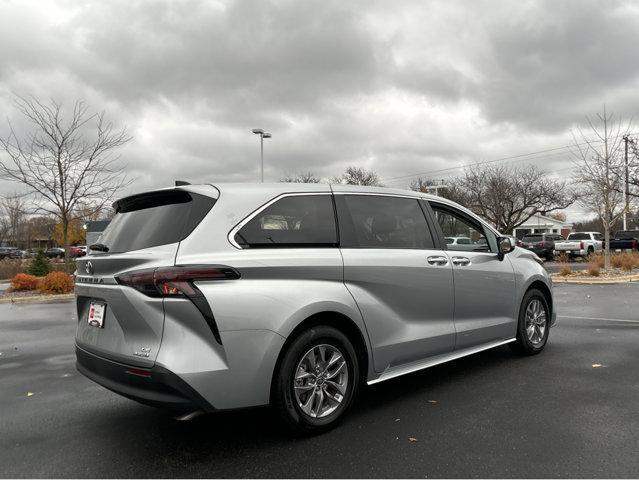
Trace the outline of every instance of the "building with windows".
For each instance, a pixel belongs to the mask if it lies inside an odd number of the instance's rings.
[[[561,235],[565,238],[572,230],[573,225],[572,224],[539,214],[535,214],[523,224],[513,230],[513,235],[521,239],[524,235],[536,233],[557,233]]]

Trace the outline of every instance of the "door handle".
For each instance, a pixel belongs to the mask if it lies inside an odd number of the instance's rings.
[[[461,257],[455,256],[456,257],[452,257],[452,263],[455,265],[462,266],[466,266],[470,264],[471,263],[469,258],[465,257]]]
[[[427,262],[431,265],[446,265],[448,262],[448,258],[444,256],[431,256],[427,257]]]

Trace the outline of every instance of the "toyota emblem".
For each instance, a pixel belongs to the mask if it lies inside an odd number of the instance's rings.
[[[91,261],[87,261],[85,264],[85,270],[87,274],[92,275],[94,271],[94,269]]]

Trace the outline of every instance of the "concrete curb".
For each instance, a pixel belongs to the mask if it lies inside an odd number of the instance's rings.
[[[564,277],[557,274],[551,274],[553,283],[561,283],[584,284],[619,284],[624,283],[639,282],[639,274],[631,275],[615,278],[600,278],[594,277],[586,278]]]
[[[73,293],[69,294],[63,294],[41,295],[30,296],[20,297],[16,297],[0,298],[0,304],[23,303],[46,303],[63,301],[70,300],[74,298],[74,294]]]

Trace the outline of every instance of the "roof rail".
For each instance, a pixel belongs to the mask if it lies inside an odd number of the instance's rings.
[[[190,182],[180,180],[176,180],[175,183],[176,188],[177,186],[190,185]]]

